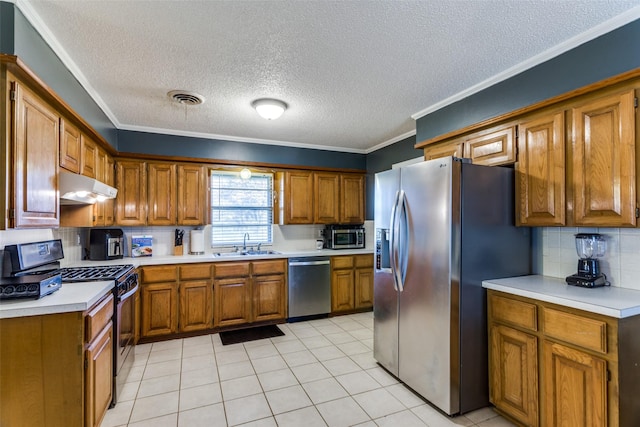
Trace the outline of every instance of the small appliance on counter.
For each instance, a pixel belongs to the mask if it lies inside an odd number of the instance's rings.
[[[577,273],[570,276],[566,277],[567,284],[577,286],[592,288],[610,285],[605,274],[601,272],[598,259],[604,256],[606,251],[606,241],[603,235],[592,233],[580,233],[575,235],[575,240],[576,250],[579,257]]]
[[[124,251],[124,234],[122,229],[108,228],[94,228],[89,231],[89,242],[88,247],[86,250],[86,258],[90,260],[103,260],[122,259]]]
[[[58,260],[64,258],[61,239],[48,241],[11,245],[5,247],[2,258],[2,272],[0,280],[0,299],[34,298],[38,299],[54,292],[61,288],[62,284],[61,274],[56,268],[52,269],[50,265],[59,266]]]
[[[204,229],[193,229],[190,233],[190,254],[195,255],[200,255],[204,254],[205,250],[204,239]]]
[[[365,228],[361,225],[326,225],[323,231],[323,235],[325,239],[325,247],[328,249],[350,249],[365,248]]]

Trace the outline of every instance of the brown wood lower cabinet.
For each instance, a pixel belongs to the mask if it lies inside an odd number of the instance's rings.
[[[640,360],[640,347],[633,331],[640,329],[640,315],[619,319],[495,291],[488,290],[490,399],[501,413],[524,426],[590,426],[637,426],[640,419],[640,406],[637,401],[640,385],[640,374],[635,361]]]
[[[264,260],[249,262],[235,262],[215,263],[214,270],[215,304],[214,327],[229,327],[265,321],[277,321],[286,319],[287,313],[286,271],[287,263],[285,259],[277,259],[275,260]]]
[[[147,341],[174,334],[213,330],[219,328],[235,327],[256,322],[279,321],[285,320],[287,315],[286,259],[269,259],[244,262],[229,262],[147,266],[141,268],[141,296],[140,337]]]
[[[331,265],[332,313],[339,313],[357,310],[370,309],[373,305],[373,255],[368,254],[366,255],[359,255],[337,256],[331,257]]]
[[[175,334],[179,332],[190,332],[211,329],[213,324],[213,290],[210,262],[200,264],[193,264],[161,266],[148,266],[142,268],[141,337],[145,338]]]
[[[0,319],[0,426],[7,427],[38,426],[47,427],[88,427],[99,426],[110,404],[112,395],[113,334],[111,318],[113,311],[113,296],[109,293],[86,312],[73,312]]]

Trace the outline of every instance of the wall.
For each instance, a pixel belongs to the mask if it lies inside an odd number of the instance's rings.
[[[126,156],[126,152],[173,156],[177,156],[238,161],[242,161],[288,165],[315,167],[325,167],[355,169],[366,170],[366,158],[365,154],[348,153],[331,151],[229,141],[132,131],[118,130],[118,148]]]
[[[9,54],[16,55],[49,86],[89,123],[100,134],[115,148],[117,144],[117,135],[115,126],[66,67],[41,36],[31,25],[17,7],[6,2],[0,2],[2,12],[0,26],[1,40],[12,38],[14,44],[2,42],[0,46],[0,52]]]
[[[575,48],[559,56],[457,102],[418,119],[416,123],[417,141],[420,142],[538,102],[627,71],[640,66],[640,57],[637,53],[640,49],[640,19]]]

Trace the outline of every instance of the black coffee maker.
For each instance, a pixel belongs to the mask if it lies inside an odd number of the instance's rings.
[[[95,260],[106,260],[119,259],[123,258],[124,248],[124,234],[122,229],[94,229],[96,228],[90,230],[89,237],[89,242],[86,259]]]
[[[606,249],[606,240],[602,235],[594,233],[580,233],[575,235],[576,250],[579,256],[577,273],[570,276],[566,277],[566,282],[570,285],[580,286],[589,288],[609,285],[605,274],[601,272],[598,259],[604,256]]]

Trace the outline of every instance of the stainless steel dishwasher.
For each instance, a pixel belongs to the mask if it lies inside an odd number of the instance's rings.
[[[288,266],[288,316],[290,319],[327,314],[331,311],[331,285],[330,258],[327,256],[315,256],[313,257],[304,257],[290,258]]]

